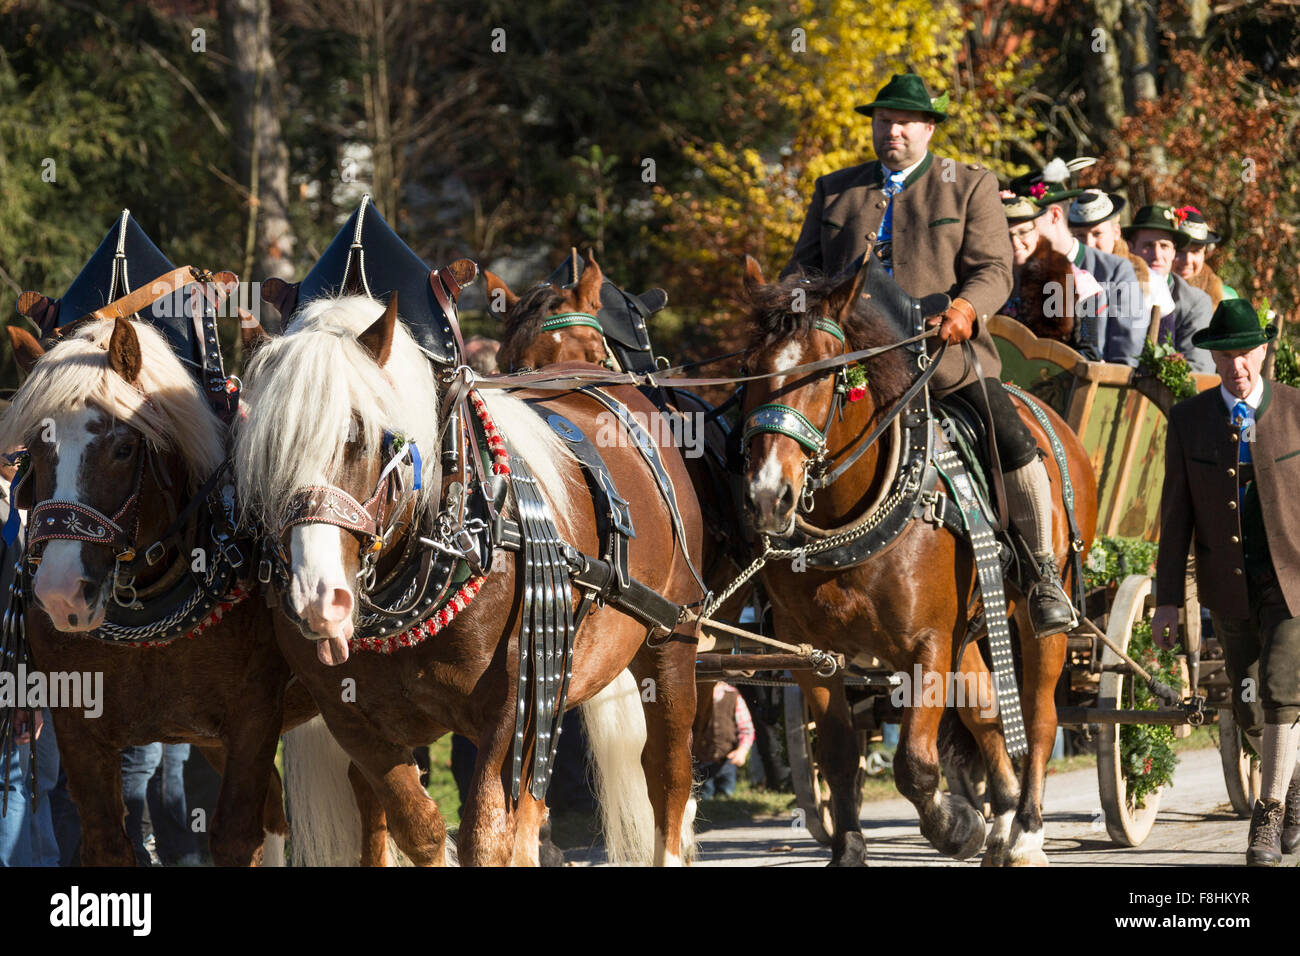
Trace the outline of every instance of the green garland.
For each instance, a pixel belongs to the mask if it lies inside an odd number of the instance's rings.
[[[1120,727],[1120,759],[1127,786],[1127,799],[1136,809],[1144,808],[1146,796],[1171,782],[1178,759],[1173,750],[1174,733],[1172,726],[1143,724],[1125,725]],[[1149,622],[1141,621],[1134,626],[1127,652],[1158,680],[1175,687],[1181,686],[1176,652],[1155,648]],[[1159,705],[1140,679],[1129,677],[1133,681],[1135,709],[1155,710]]]
[[[1173,750],[1173,727],[1139,724],[1120,726],[1120,765],[1126,781],[1128,800],[1137,808],[1144,807],[1146,796],[1171,782],[1177,758]],[[1159,546],[1139,538],[1099,536],[1090,549],[1085,564],[1085,582],[1088,589],[1114,586],[1129,574],[1151,574]],[[1177,665],[1178,654],[1155,648],[1149,622],[1141,621],[1134,625],[1127,652],[1157,679],[1171,686],[1181,686],[1181,677]],[[1139,679],[1130,676],[1128,680],[1136,683],[1133,696],[1135,709],[1154,710],[1160,705]]]
[[[1095,538],[1084,565],[1085,587],[1090,590],[1116,584],[1129,574],[1149,574],[1154,566],[1158,545],[1139,538],[1102,536]]]
[[[1153,345],[1149,339],[1144,341],[1138,367],[1140,372],[1154,376],[1172,392],[1177,401],[1194,396],[1197,392],[1190,366],[1182,353],[1177,351],[1171,343],[1163,342]]]

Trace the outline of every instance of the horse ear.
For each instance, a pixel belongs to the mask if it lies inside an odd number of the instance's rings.
[[[11,343],[14,356],[19,368],[26,374],[30,374],[37,360],[45,353],[45,349],[37,339],[26,330],[18,326],[10,325],[7,329]]]
[[[34,322],[42,336],[52,334],[57,323],[59,307],[59,300],[50,299],[48,296],[28,290],[21,295],[16,305],[16,312]]]
[[[505,282],[500,277],[488,270],[484,270],[483,272],[489,296],[489,311],[496,312],[500,316],[504,312],[495,308],[499,294],[506,307],[507,311],[515,306],[519,300],[519,296],[513,293]]]
[[[253,314],[242,308],[237,308],[240,319],[240,330],[241,344],[245,357],[249,357],[264,343],[271,337]]]
[[[746,255],[745,260],[744,285],[747,293],[751,295],[757,291],[757,287],[764,285],[766,281],[759,264],[752,256]]]
[[[381,368],[385,366],[391,356],[397,313],[398,292],[394,290],[391,295],[387,306],[382,316],[358,337],[358,341],[370,354]]]
[[[296,307],[299,283],[289,283],[277,277],[272,277],[262,281],[260,291],[262,299],[276,308],[282,320],[282,327],[287,324],[287,320]]]
[[[603,273],[594,257],[594,251],[589,248],[587,256],[587,265],[579,281],[577,289],[579,306],[587,305],[593,314],[599,311],[601,299],[601,289],[604,279]]]
[[[108,349],[110,367],[129,383],[134,383],[138,380],[142,367],[142,355],[138,337],[130,321],[122,318],[116,318]]]

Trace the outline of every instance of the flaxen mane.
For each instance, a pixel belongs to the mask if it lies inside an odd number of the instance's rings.
[[[130,384],[110,367],[107,348],[115,326],[112,320],[86,322],[73,335],[51,348],[38,362],[0,421],[0,451],[33,444],[45,422],[90,405],[139,431],[149,445],[159,451],[176,451],[186,463],[191,491],[197,489],[224,459],[223,425],[209,407],[200,388],[178,360],[161,334],[145,323],[131,322],[141,349],[142,363],[138,381]]]

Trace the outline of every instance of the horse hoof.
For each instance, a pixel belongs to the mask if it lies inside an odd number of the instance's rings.
[[[865,840],[861,833],[851,832],[846,834],[844,847],[839,853],[834,855],[832,861],[828,865],[834,867],[863,867],[868,866]]]
[[[923,832],[938,851],[946,856],[961,860],[967,859],[979,852],[985,842],[986,830],[983,815],[963,797],[945,794],[942,798],[939,815],[933,827],[923,828]],[[926,829],[933,831],[933,836]]]
[[[981,861],[981,867],[1001,867],[1007,865],[1009,859],[1006,845],[994,848],[994,847],[986,848],[985,852]]]
[[[1035,849],[1020,856],[1011,858],[1006,865],[1014,867],[1028,867],[1032,866],[1045,867],[1049,865],[1048,859],[1045,853],[1039,849]]]

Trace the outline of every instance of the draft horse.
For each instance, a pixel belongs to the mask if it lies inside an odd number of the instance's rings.
[[[1041,805],[1045,768],[1057,730],[1054,691],[1065,660],[1067,636],[1035,638],[1022,601],[1008,591],[1019,635],[1020,684],[1028,748],[1018,775],[1008,754],[998,716],[977,702],[991,698],[990,674],[976,640],[962,644],[978,598],[973,555],[967,541],[940,523],[912,520],[885,546],[841,567],[816,567],[783,560],[766,563],[761,578],[773,607],[775,633],[786,642],[804,642],[853,656],[869,654],[911,676],[917,664],[923,673],[951,674],[972,675],[979,681],[977,700],[957,701],[960,725],[950,719],[943,733],[955,759],[972,758],[972,741],[982,756],[994,818],[987,841],[984,864],[1044,864]],[[897,344],[901,336],[868,296],[860,295],[867,268],[842,278],[792,278],[767,284],[755,260],[747,259],[744,292],[750,309],[746,368],[760,378],[748,384],[745,397],[745,507],[758,533],[767,540],[804,542],[880,520],[905,468],[889,436],[862,446],[919,374],[911,354],[897,347],[863,361],[866,383],[849,397],[846,379],[834,367],[803,372],[802,366],[853,351]],[[945,703],[917,693],[903,710],[894,774],[898,788],[917,808],[922,833],[940,852],[963,859],[977,851],[985,836],[983,816],[964,797],[940,794],[940,742]],[[816,757],[831,788],[834,864],[864,862],[865,846],[858,819],[858,747],[841,686],[833,680],[808,696],[817,728]],[[1078,437],[1049,409],[1044,410],[1065,451],[1080,534],[1086,547],[1094,534],[1097,508],[1095,478]],[[1071,546],[1055,456],[1046,453],[1046,465],[1054,486],[1054,543],[1057,560],[1064,569]],[[755,428],[755,413],[764,406],[790,409],[779,428]],[[1017,400],[1017,410],[1044,450],[1052,446],[1037,419]],[[842,473],[807,500],[815,479],[844,467]]]
[[[222,786],[210,828],[210,850],[218,866],[282,861],[287,826],[274,761],[279,734],[316,713],[304,690],[288,691],[290,669],[276,646],[269,608],[254,596],[251,578],[240,582],[223,554],[222,518],[206,501],[225,458],[226,427],[211,409],[201,388],[153,326],[119,317],[88,319],[48,351],[28,332],[11,326],[16,356],[30,373],[0,422],[0,449],[27,448],[28,461],[15,484],[15,506],[28,510],[26,636],[32,665],[44,672],[103,676],[99,709],[55,707],[52,712],[59,748],[82,827],[81,861],[92,866],[133,866],[137,861],[124,825],[120,751],[127,746],[161,741],[196,745],[222,774]]]
[[[588,701],[629,667],[642,684],[647,740],[639,757],[650,792],[654,832],[637,837],[659,863],[681,862],[682,818],[691,793],[690,730],[695,704],[694,645],[672,624],[647,643],[648,623],[544,576],[546,511],[564,545],[591,557],[603,554],[602,528],[607,528],[570,446],[578,434],[620,436],[598,448],[618,497],[635,503],[627,567],[630,577],[678,607],[701,597],[688,565],[701,552],[701,519],[680,454],[666,445],[654,449],[674,490],[680,518],[677,528],[647,462],[610,407],[587,394],[456,392],[456,376],[442,379],[398,315],[396,293],[385,305],[367,297],[319,298],[301,305],[282,336],[261,343],[246,370],[250,412],[237,432],[235,462],[241,502],[265,529],[281,604],[296,625],[277,628],[278,641],[295,672],[311,691],[327,724],[376,797],[361,809],[363,820],[385,822],[399,848],[417,865],[441,864],[447,831],[436,806],[420,786],[410,747],[456,731],[477,743],[478,755],[457,841],[461,864],[537,864],[538,830],[545,811],[538,775],[556,710]],[[437,602],[429,597],[430,564],[441,556],[464,572]],[[573,638],[570,673],[553,667],[565,652],[558,635],[567,614],[586,612]],[[655,411],[638,391],[610,389],[607,396],[642,417]],[[497,510],[497,535],[486,540],[486,522],[467,521],[463,501]],[[520,653],[538,645],[536,603],[548,587],[546,646],[540,656]],[[522,548],[501,529],[526,526],[532,544]],[[464,468],[490,460],[493,474],[480,479]],[[538,667],[558,679],[537,689]],[[634,817],[608,805],[603,809],[623,822]],[[367,846],[362,859],[374,863],[380,848]],[[444,418],[446,407],[466,412]]]

